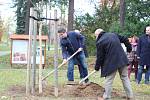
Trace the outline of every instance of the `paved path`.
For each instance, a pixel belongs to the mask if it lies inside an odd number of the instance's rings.
[[[0,56],[2,56],[6,55],[10,53],[10,51],[0,51]]]

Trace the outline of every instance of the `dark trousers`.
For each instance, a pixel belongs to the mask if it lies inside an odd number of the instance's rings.
[[[130,63],[128,67],[128,76],[130,80],[130,76],[133,71],[135,74],[135,81],[137,78],[138,66],[138,61],[134,60],[131,62]]]

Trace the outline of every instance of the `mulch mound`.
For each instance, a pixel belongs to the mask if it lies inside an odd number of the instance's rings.
[[[91,82],[90,84],[86,86],[84,85],[78,85],[80,84],[72,85],[65,85],[61,87],[59,87],[59,97],[95,97],[102,96],[104,92],[104,88],[98,84],[94,83]],[[43,89],[43,93],[41,94],[38,93],[38,88],[36,88],[36,91],[35,96],[43,96],[48,97],[46,96],[50,97],[54,97],[54,87],[52,86],[48,86]],[[25,87],[21,86],[13,86],[13,87],[9,89],[9,94],[12,95],[18,94],[22,93],[20,94],[25,94]],[[119,91],[113,89],[112,93],[112,97],[116,97],[117,96],[121,97],[121,93],[120,95]]]
[[[91,82],[90,84],[86,86],[84,85],[77,85],[69,86],[65,86],[63,90],[63,94],[64,96],[68,96],[83,97],[93,97],[102,96],[104,92],[104,88],[98,84],[94,83]],[[121,95],[115,90],[113,90],[112,95],[113,97]]]

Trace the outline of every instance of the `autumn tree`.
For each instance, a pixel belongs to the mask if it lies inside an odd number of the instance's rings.
[[[0,14],[0,43],[3,35],[4,29],[4,27],[3,21]]]

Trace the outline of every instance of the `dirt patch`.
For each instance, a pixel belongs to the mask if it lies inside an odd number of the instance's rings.
[[[95,97],[102,96],[104,92],[104,88],[101,86],[95,83],[93,83],[91,82],[90,84],[86,86],[84,85],[78,85],[80,84],[74,85],[64,85],[59,87],[59,97]],[[17,85],[12,87],[6,92],[11,96],[25,96],[25,89],[26,91],[25,87],[21,86],[17,86]],[[52,86],[47,86],[47,87],[43,89],[43,93],[41,94],[38,93],[38,88],[36,88],[36,91],[35,96],[50,97],[54,97],[54,87]],[[112,92],[112,97],[116,97],[117,96],[121,97],[123,95],[118,92],[120,91],[114,90]]]
[[[70,95],[68,96],[82,97],[93,97],[102,96],[104,92],[104,88],[101,86],[95,83],[92,83],[88,85],[87,86],[83,85],[67,86],[65,86],[65,88],[63,90],[63,95],[65,96],[68,95],[66,96]],[[112,94],[113,98],[114,96],[118,96],[121,95],[113,90]]]
[[[63,95],[66,96],[66,94],[70,96],[81,97],[92,97],[101,96],[103,94],[104,90],[104,88],[95,83],[92,83],[86,86],[84,85],[80,85],[68,86],[66,85],[64,89],[63,90]]]

